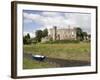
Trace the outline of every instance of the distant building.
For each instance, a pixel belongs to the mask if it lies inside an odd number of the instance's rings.
[[[76,29],[74,28],[69,28],[71,27],[67,28],[57,29],[57,27],[55,25],[54,27],[48,30],[48,36],[50,40],[52,37],[52,40],[76,40]]]

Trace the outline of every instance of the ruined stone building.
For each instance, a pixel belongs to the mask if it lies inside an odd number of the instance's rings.
[[[63,28],[57,29],[57,27],[56,26],[52,27],[54,28],[48,29],[48,37],[51,38],[53,39],[51,40],[76,40],[76,32],[75,28],[69,28],[71,27],[67,28]]]

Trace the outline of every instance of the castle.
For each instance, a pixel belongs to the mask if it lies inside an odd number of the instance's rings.
[[[48,36],[52,38],[54,40],[69,40],[67,39],[71,40],[75,40],[76,38],[76,30],[74,28],[70,28],[69,26],[69,28],[57,29],[57,27],[55,25],[54,27],[48,30]]]
[[[74,28],[69,28],[71,27],[66,28],[62,28],[58,29],[57,28],[55,25],[53,28],[48,29],[48,36],[41,40],[44,42],[47,41],[51,39],[54,41],[55,40],[76,40],[76,29]]]

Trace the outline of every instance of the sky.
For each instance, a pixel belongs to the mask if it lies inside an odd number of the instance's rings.
[[[24,34],[25,36],[28,32],[29,33],[31,37],[35,37],[35,32],[36,30],[40,30],[40,29],[42,30],[46,28],[48,29],[54,27],[52,26],[57,26],[57,28],[68,28],[69,25],[70,27],[71,28],[78,27],[82,28],[82,30],[88,33],[92,32],[91,31],[91,14],[89,13],[84,13],[68,12],[58,12],[46,11],[30,10],[23,10],[23,28]]]

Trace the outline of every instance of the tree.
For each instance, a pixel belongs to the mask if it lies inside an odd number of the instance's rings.
[[[42,37],[44,37],[48,36],[48,30],[46,29],[45,28],[42,32]]]
[[[87,32],[83,32],[84,41],[85,40],[87,40],[87,35],[88,37]]]
[[[88,40],[90,41],[91,39],[91,34],[86,35],[88,36]]]
[[[27,37],[29,40],[30,38],[30,34],[28,32]]]
[[[42,42],[41,41],[43,35],[42,34],[42,30],[37,30],[35,34],[36,34],[36,39],[38,42]]]
[[[29,33],[23,37],[23,43],[26,44],[30,44],[31,42],[30,36]]]
[[[88,37],[91,38],[91,34],[88,34]]]
[[[78,40],[83,40],[83,32],[81,28],[77,27],[76,30],[76,36]]]

